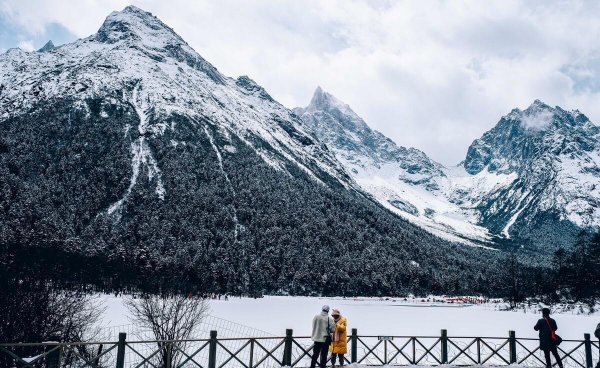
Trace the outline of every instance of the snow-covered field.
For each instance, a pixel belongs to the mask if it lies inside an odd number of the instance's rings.
[[[210,301],[210,312],[212,316],[257,329],[278,336],[284,336],[286,328],[292,328],[296,336],[309,335],[313,316],[321,310],[322,305],[326,304],[333,308],[337,308],[348,318],[349,328],[357,328],[360,335],[385,335],[438,336],[441,329],[447,329],[449,336],[507,336],[510,329],[516,331],[517,337],[538,337],[533,327],[539,317],[538,307],[525,311],[500,311],[502,305],[493,303],[480,305],[425,302],[400,298],[381,299],[377,298],[329,298],[268,296],[263,298],[255,299],[248,298]],[[580,314],[575,310],[552,315],[559,325],[558,333],[565,339],[583,339],[584,333],[592,333],[596,326],[600,321],[600,315]],[[106,308],[103,322],[104,326],[130,325],[121,297],[103,295]]]

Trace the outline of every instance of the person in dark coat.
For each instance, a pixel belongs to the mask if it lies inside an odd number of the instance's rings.
[[[557,342],[553,339],[554,333],[557,329],[557,324],[555,320],[550,317],[550,310],[547,308],[542,308],[542,318],[538,320],[533,330],[539,331],[540,348],[544,353],[547,368],[552,368],[550,353],[553,354],[559,367],[563,368],[563,365],[557,349]]]
[[[599,323],[596,328],[595,333],[594,331],[594,336],[598,339],[600,344],[600,323]],[[600,360],[599,360],[596,366],[596,368],[600,368]]]

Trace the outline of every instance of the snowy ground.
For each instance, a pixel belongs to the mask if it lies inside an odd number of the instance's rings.
[[[449,336],[507,336],[510,329],[516,331],[517,337],[538,337],[533,327],[539,317],[539,313],[533,309],[526,311],[500,311],[500,304],[489,304],[479,305],[405,301],[401,298],[385,300],[374,298],[330,298],[270,296],[258,299],[242,298],[231,298],[227,301],[223,300],[214,300],[210,301],[211,315],[226,320],[248,326],[279,336],[284,336],[286,327],[294,329],[294,335],[309,335],[312,317],[321,310],[323,303],[340,310],[348,319],[349,328],[357,328],[360,335],[427,335],[438,336],[441,329],[447,329]],[[592,333],[596,326],[600,321],[600,316],[581,315],[575,310],[552,315],[559,325],[558,333],[565,339],[583,339],[584,333]],[[106,309],[103,322],[104,326],[130,325],[126,310],[122,303],[122,298],[104,295]]]

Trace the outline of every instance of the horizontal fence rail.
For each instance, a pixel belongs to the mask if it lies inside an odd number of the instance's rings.
[[[0,344],[0,367],[15,368],[81,368],[85,367],[100,368],[185,368],[189,367],[210,368],[248,368],[291,367],[310,367],[313,345],[310,337],[294,336],[292,330],[286,330],[285,336],[279,337],[264,336],[256,337],[218,337],[217,331],[210,331],[209,338],[165,341],[148,339],[144,340],[128,341],[126,333],[119,333],[118,341],[98,342],[86,342],[4,343]],[[394,366],[414,365],[433,366],[446,364],[460,366],[476,365],[505,366],[516,364],[528,367],[546,366],[537,338],[518,338],[512,330],[506,337],[483,337],[449,336],[444,329],[439,336],[390,336],[358,335],[357,330],[353,328],[348,337],[348,353],[345,357],[347,362],[373,366],[389,365]],[[583,340],[564,340],[558,349],[565,367],[575,367],[592,368],[600,358],[600,344],[585,334]]]

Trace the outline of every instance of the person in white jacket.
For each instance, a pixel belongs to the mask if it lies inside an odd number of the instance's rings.
[[[329,314],[330,309],[328,305],[324,305],[320,314],[318,314],[313,318],[312,325],[312,334],[311,338],[314,343],[312,359],[310,368],[315,368],[317,360],[320,356],[320,368],[326,368],[328,351],[331,340],[331,334],[335,326],[335,323],[333,319]]]

